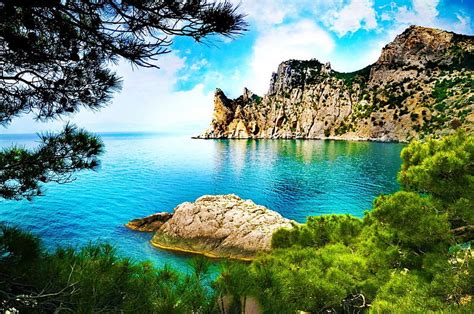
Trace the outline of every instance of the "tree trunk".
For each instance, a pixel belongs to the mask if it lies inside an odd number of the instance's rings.
[[[474,240],[474,225],[468,225],[460,227],[450,230],[450,233],[453,234],[456,239],[461,241],[463,242],[467,242],[471,240]]]

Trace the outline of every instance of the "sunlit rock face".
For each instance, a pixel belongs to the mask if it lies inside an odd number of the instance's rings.
[[[258,252],[269,251],[271,247],[271,238],[274,231],[281,228],[292,228],[296,223],[263,206],[257,205],[250,200],[244,200],[237,196],[232,195],[206,195],[199,198],[194,202],[186,202],[177,206],[172,213],[172,217],[160,226],[151,241],[153,245],[160,248],[178,251],[202,254],[212,257],[218,257],[242,259],[253,259]]]
[[[163,212],[161,213],[157,213],[143,218],[135,219],[127,223],[125,226],[132,230],[146,232],[152,232],[156,231],[167,221],[172,217],[172,213]]]
[[[197,138],[287,138],[369,140],[388,141],[406,141],[430,135],[448,133],[459,126],[472,132],[474,121],[473,109],[474,105],[473,75],[474,63],[474,37],[461,35],[436,29],[412,26],[396,37],[394,41],[383,48],[381,55],[377,62],[356,72],[342,73],[332,70],[329,63],[323,64],[314,59],[306,61],[289,60],[280,64],[276,73],[272,74],[268,93],[262,98],[245,88],[242,96],[232,100],[227,98],[220,88],[216,90],[214,102],[214,115],[209,129]]]

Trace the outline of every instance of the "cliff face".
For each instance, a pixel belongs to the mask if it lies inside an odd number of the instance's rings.
[[[322,138],[393,141],[405,141],[431,134],[447,133],[460,126],[472,132],[474,123],[474,37],[461,35],[435,29],[412,26],[396,37],[394,41],[383,48],[381,55],[376,63],[358,71],[350,73],[342,73],[332,70],[330,64],[322,64],[315,59],[307,61],[291,60],[283,62],[272,75],[268,92],[264,97],[260,97],[245,89],[243,95],[233,100],[227,98],[220,88],[216,90],[214,102],[215,108],[211,127],[198,138],[297,138],[318,139]]]

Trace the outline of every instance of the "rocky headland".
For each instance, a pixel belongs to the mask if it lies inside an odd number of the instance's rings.
[[[276,73],[272,75],[268,92],[262,98],[246,88],[241,96],[230,100],[220,88],[215,91],[213,120],[208,130],[196,137],[205,139],[226,138],[251,138],[274,139],[282,138],[367,140],[388,141],[407,141],[430,135],[450,133],[454,129],[461,127],[471,132],[474,128],[474,76],[474,37],[431,28],[411,26],[384,47],[377,62],[361,70],[349,73],[334,71],[329,63],[323,64],[314,59],[306,61],[289,60],[280,64]]]
[[[141,219],[136,219],[130,222],[126,226],[134,230],[155,232],[150,244],[159,248],[176,251],[201,254],[211,257],[218,257],[250,260],[254,258],[258,252],[270,251],[271,247],[271,237],[275,230],[282,228],[292,228],[296,223],[265,207],[254,203],[250,200],[244,200],[237,196],[231,195],[206,195],[199,198],[194,202],[186,202],[177,206],[171,214],[163,215],[163,213],[157,214]]]

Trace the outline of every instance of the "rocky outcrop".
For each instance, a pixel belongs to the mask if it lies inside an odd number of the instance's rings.
[[[332,70],[329,63],[323,64],[314,59],[306,61],[289,60],[280,64],[276,73],[272,75],[268,92],[264,97],[260,97],[245,89],[243,95],[233,100],[227,98],[221,90],[216,90],[214,102],[214,115],[209,129],[197,138],[289,138],[371,140],[388,141],[405,141],[431,134],[449,133],[453,128],[462,127],[472,132],[474,121],[474,37],[461,35],[436,29],[412,26],[383,48],[380,58],[376,63],[356,72],[342,73]]]
[[[144,218],[135,219],[127,223],[125,226],[132,230],[146,232],[154,232],[158,230],[162,225],[172,217],[172,213],[162,212],[163,213],[158,213],[148,216]]]
[[[202,254],[211,257],[220,257],[241,259],[246,260],[254,258],[258,252],[269,251],[271,247],[271,238],[274,231],[280,228],[291,228],[297,223],[283,217],[278,213],[256,204],[250,200],[244,200],[235,195],[206,195],[199,198],[194,202],[186,202],[179,205],[174,209],[172,217],[168,220],[157,230],[151,241],[152,245],[161,248],[177,251]]]

